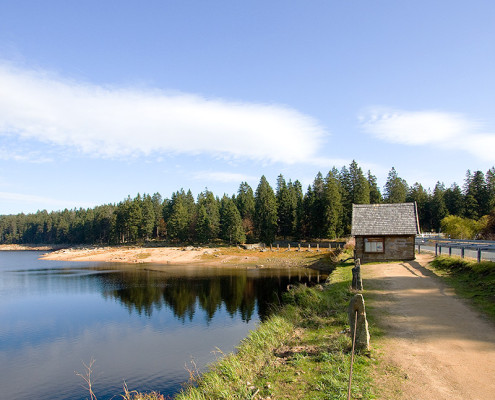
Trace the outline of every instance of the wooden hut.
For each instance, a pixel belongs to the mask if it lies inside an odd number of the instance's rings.
[[[351,233],[355,238],[355,257],[361,259],[361,262],[387,261],[400,260],[410,260],[415,258],[415,236],[420,233],[418,219],[416,203],[398,203],[396,204],[354,204],[352,215],[352,228]]]

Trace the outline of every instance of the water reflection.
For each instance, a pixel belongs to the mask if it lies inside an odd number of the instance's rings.
[[[166,395],[174,395],[189,375],[184,367],[192,358],[200,369],[216,358],[212,351],[217,348],[228,354],[256,325],[257,321],[266,317],[290,282],[316,282],[325,278],[314,271],[300,269],[280,270],[208,268],[191,265],[186,266],[132,265],[44,261],[36,259],[41,253],[27,252],[2,252],[0,256],[0,381],[2,397],[15,399],[34,398],[42,400],[83,399],[88,397],[74,371],[81,371],[83,361],[88,362],[93,355],[97,360],[96,389],[100,400],[117,398],[125,379],[131,389],[142,390],[156,389]]]
[[[327,278],[313,271],[297,269],[292,271],[291,277],[287,274],[287,270],[273,270],[257,271],[233,269],[204,269],[204,267],[184,266],[162,271],[122,271],[112,274],[108,273],[94,276],[107,288],[112,287],[116,289],[102,291],[104,298],[115,298],[131,312],[136,312],[140,315],[151,317],[153,311],[167,307],[171,309],[175,317],[183,322],[192,320],[198,309],[204,313],[207,322],[212,320],[216,312],[224,306],[231,317],[239,315],[243,321],[248,322],[252,319],[257,307],[259,318],[263,320],[267,317],[273,304],[278,304],[282,293],[288,285],[297,282],[305,283]],[[177,276],[178,272],[182,267],[182,276]]]

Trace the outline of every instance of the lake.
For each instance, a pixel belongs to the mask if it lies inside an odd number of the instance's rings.
[[[155,390],[165,395],[173,395],[189,377],[188,369],[203,369],[223,353],[229,353],[262,320],[268,316],[273,304],[277,304],[289,284],[327,279],[316,271],[305,269],[258,269],[211,267],[188,265],[160,267],[152,264],[118,264],[38,260],[43,252],[29,251],[0,251],[0,387],[2,398],[52,400],[90,398],[79,373],[84,374],[86,365],[95,360],[92,370],[93,389],[99,400],[119,398],[125,381],[130,390],[146,391]]]

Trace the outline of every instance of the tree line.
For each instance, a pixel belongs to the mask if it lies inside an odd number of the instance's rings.
[[[305,191],[299,181],[286,180],[282,174],[278,175],[275,190],[263,175],[255,191],[245,182],[241,183],[235,195],[218,197],[206,189],[195,198],[190,190],[180,189],[164,200],[159,193],[130,196],[118,203],[94,207],[49,212],[45,210],[30,214],[0,215],[0,242],[6,244],[41,243],[96,244],[119,244],[158,240],[164,240],[174,243],[211,243],[219,240],[231,244],[260,241],[269,244],[277,238],[298,240],[313,239],[333,239],[350,234],[352,218],[352,204],[365,204],[417,202],[421,231],[455,231],[457,235],[483,235],[488,238],[495,238],[495,166],[485,172],[468,170],[462,188],[455,182],[448,188],[439,181],[431,191],[418,182],[409,185],[392,166],[382,192],[378,186],[376,177],[369,171],[365,173],[355,160],[350,165],[330,170],[325,176],[319,172]]]

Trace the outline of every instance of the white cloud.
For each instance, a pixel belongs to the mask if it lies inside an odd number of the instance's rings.
[[[190,94],[168,94],[150,89],[110,88],[60,79],[44,72],[23,70],[7,65],[0,65],[0,135],[13,134],[20,138],[76,149],[84,153],[102,157],[117,157],[157,153],[166,154],[207,154],[218,157],[252,159],[273,162],[295,163],[310,160],[316,153],[325,133],[314,119],[286,106],[233,102],[217,99],[213,100]]]
[[[467,151],[480,159],[488,161],[495,161],[495,156],[492,149],[495,145],[495,134],[480,132],[481,124],[470,120],[464,116],[459,114],[436,111],[409,111],[377,108],[368,110],[360,118],[364,131],[386,141],[409,145],[433,145],[439,148],[461,150]]]
[[[203,180],[207,182],[213,181],[225,183],[239,183],[246,181],[258,181],[260,177],[251,176],[239,173],[221,172],[210,172],[202,171],[195,174],[195,180]]]
[[[76,202],[72,201],[68,201],[35,195],[7,192],[0,192],[0,199],[8,201],[27,203],[34,203],[39,207],[48,206],[56,208],[57,207],[62,207],[71,208],[75,207]],[[77,207],[91,207],[95,205],[88,203],[77,203]]]

